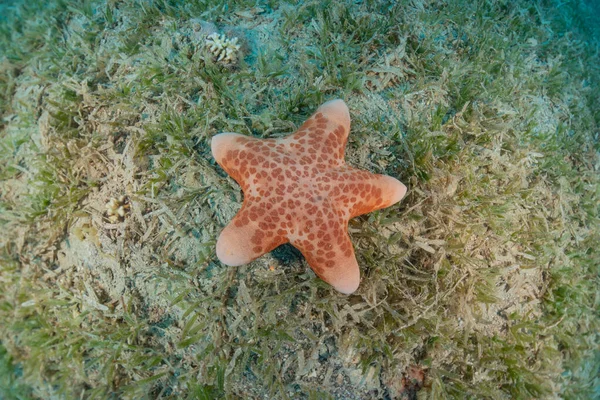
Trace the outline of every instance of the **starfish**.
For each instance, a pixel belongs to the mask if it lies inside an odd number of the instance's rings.
[[[211,147],[215,161],[241,186],[244,196],[242,208],[221,233],[216,244],[216,254],[221,262],[232,267],[246,264],[281,245],[289,242],[301,252],[315,273],[341,293],[351,294],[358,288],[360,280],[359,268],[348,232],[348,221],[354,217],[393,205],[402,199],[407,191],[405,185],[390,176],[375,174],[348,166],[343,158],[350,129],[350,117],[348,108],[342,99],[325,102],[296,132],[285,138],[259,139],[233,133],[219,133],[212,138]]]

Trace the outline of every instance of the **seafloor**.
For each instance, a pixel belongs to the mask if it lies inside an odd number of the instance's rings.
[[[326,1],[26,0],[0,3],[0,399],[444,399],[583,399],[600,398],[600,142],[600,12],[593,0],[496,0]],[[408,186],[408,195],[397,205],[350,220],[349,230],[363,277],[358,292],[345,297],[315,276],[300,253],[287,244],[243,267],[226,267],[214,254],[217,235],[241,207],[241,188],[215,163],[210,150],[211,137],[220,132],[235,132],[260,138],[281,137],[295,130],[320,104],[335,97],[345,99],[353,122],[345,157],[351,166],[396,177]]]

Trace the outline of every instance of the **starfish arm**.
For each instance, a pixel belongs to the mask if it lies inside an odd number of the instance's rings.
[[[278,233],[276,224],[271,220],[271,216],[261,208],[250,206],[245,202],[242,208],[227,226],[222,231],[217,241],[216,248],[216,252],[217,256],[222,263],[231,266],[237,266],[249,263],[262,255],[271,251],[280,245],[288,241],[287,237]]]
[[[339,205],[340,209],[345,210],[349,218],[351,218],[384,208],[388,207],[396,203],[402,199],[406,193],[406,186],[396,179],[390,176],[375,174],[345,166],[324,175],[321,181],[326,180],[328,184],[318,183],[328,189],[333,202]]]
[[[373,174],[371,178],[364,182],[365,185],[371,184],[370,192],[366,190],[360,190],[360,183],[355,185],[349,189],[352,194],[356,196],[356,202],[350,207],[350,218],[365,214],[370,212],[388,207],[400,201],[405,195],[407,190],[406,186],[396,179],[390,176],[385,175]]]
[[[334,167],[344,165],[344,153],[350,129],[350,118],[348,108],[344,102],[338,99],[326,103],[320,106],[314,114],[308,119],[303,124],[295,133],[283,140],[290,153],[298,157],[301,165],[311,165],[318,168]]]
[[[241,166],[241,155],[248,153],[247,144],[257,140],[237,133],[221,133],[214,136],[211,141],[211,150],[214,158],[217,162],[226,172],[229,175],[241,185],[242,185],[244,169],[245,165]]]
[[[344,294],[351,294],[358,288],[360,281],[360,273],[359,268],[351,241],[347,232],[341,229],[336,231],[329,230],[329,237],[320,239],[313,241],[306,239],[296,238],[291,241],[292,245],[301,251],[311,268],[321,279],[330,284],[337,290]]]
[[[349,294],[355,291],[359,284],[360,278],[359,269],[350,238],[347,232],[348,219],[344,217],[335,204],[326,198],[313,198],[302,206],[302,213],[297,216],[292,234],[289,235],[290,243],[301,251],[310,266],[320,278],[329,283],[342,293]]]
[[[261,139],[249,137],[235,133],[223,133],[213,136],[211,144],[211,149],[214,157],[217,162],[241,187],[245,195],[257,195],[257,188],[264,185],[269,180],[268,172],[277,166],[277,162],[282,162],[272,150],[276,146],[282,147],[276,139]]]

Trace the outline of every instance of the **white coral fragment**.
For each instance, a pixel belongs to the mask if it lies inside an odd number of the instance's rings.
[[[237,53],[241,47],[237,43],[239,38],[235,37],[230,40],[223,35],[217,33],[213,33],[206,38],[206,42],[205,44],[208,49],[213,55],[217,62],[229,64],[237,62]]]

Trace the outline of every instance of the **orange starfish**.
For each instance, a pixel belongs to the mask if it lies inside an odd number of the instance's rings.
[[[213,155],[220,166],[241,186],[244,196],[241,210],[223,230],[217,242],[216,253],[222,263],[232,266],[243,265],[288,242],[301,251],[310,266],[318,276],[342,293],[349,294],[357,290],[360,280],[359,268],[347,229],[349,218],[387,207],[401,200],[406,192],[406,187],[394,178],[356,169],[345,164],[344,153],[350,129],[350,115],[345,103],[339,99],[325,103],[294,133],[286,138],[272,139],[257,139],[234,133],[223,133],[213,136],[211,146]]]

